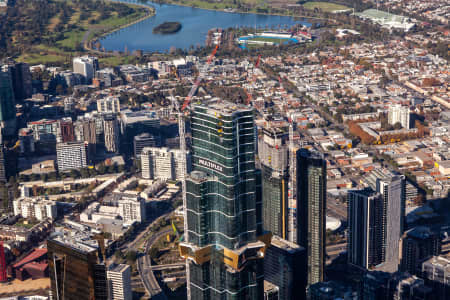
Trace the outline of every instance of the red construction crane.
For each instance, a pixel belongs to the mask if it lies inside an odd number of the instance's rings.
[[[207,71],[209,66],[214,58],[219,47],[219,45],[216,45],[216,46],[212,52],[209,56],[205,65],[201,66],[199,71],[199,75],[196,80],[190,91],[183,104],[181,110],[182,112],[189,104],[191,99],[197,90]]]
[[[260,61],[261,57],[261,55],[258,55],[258,56],[257,60],[255,64],[255,68],[258,68],[259,66]]]
[[[0,282],[6,282],[7,280],[7,271],[6,273],[7,268],[5,258],[4,248],[3,245],[3,241],[0,241]]]
[[[244,88],[244,90],[247,96],[246,103],[247,105],[251,105],[250,104],[252,100],[252,94],[248,92],[248,90]],[[258,67],[260,63],[261,55],[258,55],[258,56],[257,60],[255,64],[255,68],[259,68]],[[253,83],[255,81],[255,77],[254,74],[253,74],[251,82]]]

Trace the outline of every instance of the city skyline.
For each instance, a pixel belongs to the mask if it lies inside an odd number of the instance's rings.
[[[83,300],[184,300],[438,300],[450,298],[450,68],[448,4],[445,0],[323,1],[256,1],[162,0],[156,5],[147,1],[47,0],[0,0],[0,300]]]

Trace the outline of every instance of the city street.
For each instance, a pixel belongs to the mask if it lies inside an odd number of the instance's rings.
[[[163,292],[159,285],[158,281],[154,275],[151,264],[151,258],[147,254],[149,250],[158,239],[171,232],[172,231],[171,227],[156,234],[151,236],[145,243],[145,251],[144,255],[140,256],[137,261],[138,272],[139,272],[142,282],[149,296],[153,299],[167,299]],[[170,213],[168,213],[155,220],[152,224],[167,216]]]

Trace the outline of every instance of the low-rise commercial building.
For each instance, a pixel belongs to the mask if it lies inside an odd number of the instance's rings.
[[[97,111],[101,113],[119,113],[120,111],[120,102],[118,97],[109,96],[107,97],[102,99],[98,99],[97,102]]]
[[[146,207],[144,199],[134,194],[126,193],[114,193],[113,196],[114,199],[106,205],[101,205],[100,203],[96,202],[91,203],[80,215],[80,222],[100,224],[104,221],[101,221],[107,219],[112,220],[116,220],[119,216],[124,225],[130,225],[136,222],[142,222],[146,220]]]
[[[190,171],[190,153],[184,154],[180,149],[171,149],[164,147],[160,148],[156,147],[146,147],[142,150],[141,155],[142,177],[146,179],[166,179],[170,180],[181,179],[183,175],[182,169],[183,155],[186,155],[186,172]]]
[[[20,215],[24,218],[35,218],[40,221],[48,219],[52,220],[58,217],[57,210],[57,203],[54,201],[44,199],[36,198],[20,198],[13,201],[13,209],[15,215]]]

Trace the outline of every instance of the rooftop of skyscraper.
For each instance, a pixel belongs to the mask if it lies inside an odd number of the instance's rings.
[[[217,101],[210,102],[206,105],[199,105],[196,107],[202,107],[207,109],[208,113],[212,114],[216,113],[220,113],[222,115],[228,115],[228,116],[232,115],[237,112],[242,111],[251,111],[254,109],[250,107],[242,104],[238,104],[227,101],[223,101],[219,100]]]
[[[279,289],[279,287],[268,281],[264,280],[264,289],[265,293],[271,294],[276,293],[278,293]]]
[[[301,156],[306,157],[313,159],[324,159],[323,153],[316,151],[313,150],[313,151],[303,148],[299,150]]]
[[[442,269],[445,269],[449,274],[450,272],[450,258],[447,256],[433,256],[423,262],[424,264],[433,265],[434,267],[438,267]]]
[[[395,172],[386,168],[378,168],[380,169],[375,169],[370,173],[372,174],[378,178],[382,180],[388,180],[397,175]]]
[[[373,196],[377,194],[378,193],[370,188],[363,188],[365,189],[357,190],[350,190],[349,192],[355,193],[369,197],[369,196]]]
[[[403,176],[396,173],[395,172],[385,168],[378,168],[380,169],[375,169],[371,172],[367,176],[363,178],[363,181],[373,189],[376,189],[377,183],[378,181],[391,182],[399,179],[399,177]]]
[[[280,137],[278,136],[287,136],[288,132],[279,127],[272,126],[271,124],[268,125],[262,128],[262,131],[268,135]]]
[[[118,273],[122,272],[127,268],[129,268],[129,265],[125,264],[110,264],[112,265],[108,266],[108,271],[113,272],[118,272]]]
[[[121,111],[121,115],[122,121],[126,124],[128,124],[138,122],[148,121],[159,120],[159,119],[155,111],[143,110],[137,111],[133,111],[126,109],[128,110],[123,110]]]
[[[50,236],[49,240],[60,244],[82,253],[89,253],[95,251],[99,248],[90,242],[97,242],[92,240],[87,240],[86,237],[81,236],[77,235],[72,236],[60,231],[56,231]]]
[[[279,248],[287,251],[291,253],[292,253],[304,250],[304,248],[303,247],[292,242],[281,238],[282,237],[274,236],[273,235],[271,242],[271,244]]]
[[[138,141],[141,140],[151,139],[155,139],[155,136],[149,133],[143,133],[139,135],[137,135],[133,138]]]
[[[73,221],[65,220],[60,226],[56,227],[54,232],[50,236],[47,240],[55,242],[79,252],[85,254],[98,250],[99,246],[98,241],[93,238],[93,234],[100,233],[95,230],[91,230],[91,228],[87,226]]]
[[[425,226],[420,226],[413,228],[406,232],[407,236],[412,237],[418,239],[427,239],[435,234],[436,233],[432,232],[430,228]]]

